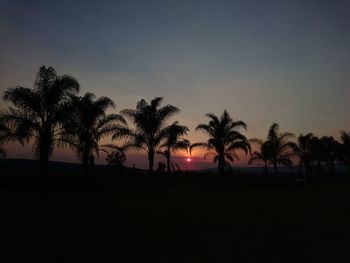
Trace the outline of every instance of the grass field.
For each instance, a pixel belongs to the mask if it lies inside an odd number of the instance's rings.
[[[4,262],[32,262],[36,261],[55,262],[350,262],[350,184],[334,183],[289,183],[268,185],[244,184],[212,185],[208,184],[196,185],[149,185],[52,187],[40,193],[26,188],[19,189],[7,188],[0,190],[2,258],[9,257]]]

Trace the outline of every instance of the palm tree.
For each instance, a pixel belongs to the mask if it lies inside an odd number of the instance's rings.
[[[277,173],[277,169],[278,165],[283,165],[288,166],[292,165],[292,162],[290,158],[292,155],[292,150],[294,147],[294,143],[292,143],[289,139],[294,137],[293,133],[287,132],[282,132],[284,133],[279,132],[279,126],[277,123],[273,123],[269,129],[267,141],[269,142],[269,146],[271,151],[271,160],[274,168],[274,172]]]
[[[174,122],[173,124],[166,128],[165,129],[165,139],[164,143],[160,146],[158,151],[157,152],[157,153],[162,155],[166,158],[167,164],[167,173],[170,174],[171,170],[171,154],[179,150],[188,150],[190,146],[190,144],[189,140],[182,138],[189,131],[188,127],[179,125],[178,122]]]
[[[341,141],[342,143],[339,150],[339,160],[343,163],[348,166],[349,172],[350,170],[350,132],[348,133],[344,131],[341,131]]]
[[[309,133],[305,135],[302,134],[298,137],[296,145],[295,143],[293,149],[295,155],[299,157],[300,163],[300,168],[303,164],[306,175],[310,173],[311,168],[310,166],[313,160],[313,154],[312,141],[314,137],[313,133]]]
[[[5,158],[6,158],[7,155],[5,149],[1,147],[3,142],[5,141],[8,135],[8,131],[9,132],[7,128],[4,124],[0,123],[0,157]]]
[[[247,154],[251,149],[250,145],[246,137],[237,130],[240,128],[246,129],[246,124],[242,121],[235,121],[230,117],[229,113],[225,110],[220,117],[220,118],[215,115],[211,113],[205,115],[210,119],[208,124],[201,124],[197,126],[196,131],[201,131],[207,134],[209,138],[207,142],[202,142],[196,143],[191,146],[191,151],[195,148],[204,148],[210,151],[204,155],[204,159],[211,155],[213,156],[213,162],[218,164],[219,174],[223,175],[225,166],[230,166],[230,162],[234,162],[235,159],[239,159],[237,154],[235,150],[239,149],[244,151]]]
[[[125,148],[123,146],[119,146],[114,144],[108,144],[106,145],[101,145],[101,149],[105,152],[107,153],[106,161],[108,165],[108,166],[113,167],[119,168],[123,167],[123,164],[126,160]]]
[[[1,148],[0,149],[0,157],[2,158],[6,158],[7,155],[5,149]]]
[[[315,136],[311,138],[311,143],[312,161],[316,169],[314,170],[318,173],[322,172],[323,173],[324,171],[322,167],[322,163],[325,158],[325,148],[323,143],[321,140],[321,139],[316,136]]]
[[[271,148],[269,144],[269,141],[264,141],[257,139],[252,139],[251,142],[257,144],[258,146],[258,150],[251,153],[251,157],[248,162],[248,164],[251,164],[256,161],[261,161],[264,163],[264,167],[263,170],[266,175],[268,172],[268,166],[272,159],[272,153]]]
[[[339,142],[338,142],[331,136],[323,136],[320,140],[323,146],[324,151],[324,155],[323,155],[326,166],[331,174],[333,174],[335,173],[334,164],[336,159],[337,159],[340,146]]]
[[[1,115],[0,120],[4,122],[11,131],[8,140],[13,140],[18,141],[23,144],[33,139],[35,154],[38,158],[40,162],[40,176],[47,174],[48,161],[53,151],[54,147],[58,144],[66,117],[71,112],[70,101],[70,97],[79,91],[79,84],[76,79],[68,75],[57,75],[56,71],[51,67],[42,66],[38,71],[34,85],[34,89],[27,88],[19,86],[9,88],[4,92],[3,97],[4,101],[13,103],[14,107],[10,107]]]
[[[123,134],[129,138],[128,147],[132,147],[138,149],[142,149],[147,151],[149,166],[149,173],[152,174],[153,172],[154,160],[155,154],[159,149],[166,137],[166,122],[175,114],[179,112],[179,110],[176,106],[168,105],[161,107],[160,106],[163,99],[162,97],[158,97],[151,100],[150,105],[143,99],[137,103],[136,109],[126,109],[120,112],[124,115],[130,118],[134,123],[136,129],[130,129],[128,133]]]
[[[111,135],[118,134],[120,130],[125,129],[126,122],[122,116],[117,114],[105,114],[109,107],[115,108],[114,102],[109,98],[105,97],[101,97],[95,100],[95,95],[91,93],[87,93],[82,97],[77,97],[73,98],[73,103],[75,110],[69,119],[70,123],[66,128],[66,133],[64,137],[64,141],[76,150],[79,158],[82,160],[83,166],[83,170],[85,181],[87,178],[89,162],[95,159],[93,153],[95,153],[98,157],[100,148],[99,142],[104,138]]]

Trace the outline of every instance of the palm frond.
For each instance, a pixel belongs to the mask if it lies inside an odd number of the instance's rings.
[[[193,149],[198,148],[204,148],[210,150],[208,149],[212,149],[208,143],[202,142],[198,142],[200,143],[195,143],[190,146],[190,153],[192,153]]]

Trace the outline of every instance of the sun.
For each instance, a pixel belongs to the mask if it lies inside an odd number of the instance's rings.
[[[186,158],[187,163],[188,162],[191,162],[191,158],[187,157],[189,158]]]

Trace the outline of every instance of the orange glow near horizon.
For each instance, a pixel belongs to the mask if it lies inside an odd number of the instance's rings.
[[[186,160],[187,162],[191,162],[191,158],[188,157]]]

